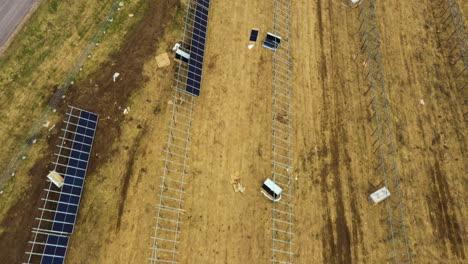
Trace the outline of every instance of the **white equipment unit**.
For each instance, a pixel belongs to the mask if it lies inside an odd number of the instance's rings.
[[[386,199],[391,195],[387,187],[384,187],[371,194],[368,199],[370,203],[374,205],[378,204]]]
[[[178,48],[175,55],[175,60],[179,62],[181,62],[188,63],[190,58],[190,55],[179,48]]]
[[[268,177],[263,184],[261,192],[269,199],[273,201],[279,201],[281,198],[282,189],[270,179]]]
[[[262,46],[271,50],[276,51],[280,46],[281,41],[281,37],[278,36],[271,33],[267,33],[267,35],[265,39],[262,44]]]
[[[62,187],[64,182],[64,178],[58,173],[54,170],[55,171],[51,171],[47,176],[48,179],[52,182],[59,188],[61,188]]]

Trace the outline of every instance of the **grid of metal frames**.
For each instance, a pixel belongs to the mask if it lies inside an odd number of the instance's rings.
[[[274,20],[274,26],[273,33],[282,38],[280,47],[273,53],[273,102],[272,119],[273,123],[272,130],[272,180],[283,189],[281,201],[273,202],[272,209],[272,263],[293,263],[293,204],[293,188],[292,173],[293,169],[292,164],[293,159],[292,154],[292,88],[291,83],[292,67],[291,48],[289,40],[291,35],[290,32],[291,1],[287,0],[274,0],[274,6],[273,10]]]
[[[40,217],[35,219],[38,221],[37,227],[33,228],[34,240],[29,242],[31,245],[31,249],[27,254],[29,258],[27,263],[63,263],[68,242],[68,236],[66,244],[62,243],[55,248],[47,245],[52,243],[54,236],[60,237],[72,234],[74,229],[85,179],[98,120],[98,115],[75,107],[69,106],[70,110],[67,114],[67,119],[63,121],[65,128],[62,128],[63,136],[60,137],[61,143],[58,145],[59,151],[55,154],[54,171],[63,176],[64,182],[62,187],[58,188],[55,184],[50,181],[47,189],[44,189],[46,198],[42,198],[43,205],[40,209]],[[60,255],[56,257],[51,256],[52,249]],[[64,241],[61,237],[59,241]]]
[[[60,264],[64,263],[65,258],[69,240],[68,236],[53,234],[42,232],[36,232],[37,242],[32,245],[31,251],[27,252],[31,257],[27,263],[55,264]]]
[[[462,91],[468,83],[468,39],[466,34],[464,22],[461,10],[457,0],[440,0],[439,2],[435,1],[436,12],[441,11],[435,16],[440,20],[438,31],[443,46],[446,50],[447,55],[451,64],[455,69],[455,80],[458,91]]]
[[[369,86],[365,94],[370,95],[371,99],[368,106],[373,112],[371,118],[375,125],[375,129],[371,134],[375,139],[373,143],[373,153],[376,157],[376,161],[375,168],[376,172],[382,179],[379,186],[388,188],[392,195],[385,201],[385,215],[382,221],[386,223],[388,228],[387,236],[384,240],[388,245],[389,252],[387,261],[394,263],[412,263],[410,247],[408,243],[408,235],[406,230],[403,200],[400,189],[400,181],[396,159],[396,149],[394,136],[392,125],[390,108],[386,88],[385,77],[380,49],[380,43],[375,10],[375,0],[366,0],[360,5],[359,12],[361,39],[362,44],[361,48],[366,58],[367,67],[368,71],[366,77],[369,82]]]
[[[159,198],[159,202],[156,207],[157,213],[152,242],[150,263],[178,263],[178,248],[182,221],[181,217],[184,212],[183,203],[184,188],[186,180],[191,139],[191,128],[194,117],[195,98],[199,95],[201,84],[202,65],[195,65],[204,59],[198,57],[193,69],[182,63],[177,66],[175,77],[175,83],[173,87],[173,95],[172,108],[170,112],[169,129],[166,145],[165,154]],[[193,25],[202,19],[207,22],[209,0],[190,0],[187,5],[184,27],[184,33],[180,48],[191,55],[203,56],[207,26]],[[190,86],[190,81],[194,79],[192,73],[199,74],[200,86]],[[204,33],[200,33],[200,29],[205,31]]]

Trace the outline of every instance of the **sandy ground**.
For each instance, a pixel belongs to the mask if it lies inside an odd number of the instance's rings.
[[[359,42],[357,10],[346,9],[337,1],[313,1],[299,0],[293,4],[294,108],[296,198],[295,215],[295,263],[379,263],[388,257],[383,225],[380,221],[384,207],[368,205],[367,196],[382,179],[375,171],[371,135],[373,127],[367,107],[370,99],[364,95],[367,84]],[[271,52],[258,46],[251,50],[247,49],[249,29],[256,27],[264,33],[272,28],[272,1],[266,0],[237,3],[213,0],[211,9],[202,93],[197,102],[190,156],[189,181],[186,189],[179,261],[183,263],[270,263],[271,231],[271,205],[258,191],[262,181],[271,174]],[[124,60],[133,56],[149,58],[169,48],[175,39],[168,35],[156,46],[163,32],[148,29],[171,18],[157,18],[166,12],[160,11],[139,25],[131,46],[116,55],[97,77],[79,87],[98,87],[94,93],[73,95],[68,102],[102,114],[91,172],[88,177],[75,233],[72,237],[66,263],[144,263],[150,255],[150,246],[160,180],[163,152],[167,130],[172,68],[156,69],[154,60]],[[465,263],[466,220],[466,120],[460,95],[453,86],[453,72],[439,51],[430,0],[392,3],[379,1],[378,12],[386,76],[398,147],[398,157],[409,235],[415,263]],[[229,183],[231,176],[239,176],[246,189],[244,194],[235,193]],[[110,77],[116,69],[123,73],[121,83],[111,84]],[[161,0],[158,10],[172,10],[173,6]],[[123,116],[119,108],[131,107],[130,115]],[[91,98],[91,94],[104,99],[106,106]]]

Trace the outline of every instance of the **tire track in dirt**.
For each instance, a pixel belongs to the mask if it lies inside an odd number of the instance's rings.
[[[321,1],[317,1],[317,15],[321,55],[320,57],[321,73],[323,110],[321,120],[321,136],[325,142],[327,130],[331,130],[331,135],[328,141],[328,146],[323,146],[323,150],[319,158],[330,159],[330,161],[324,161],[323,167],[320,173],[321,182],[322,204],[326,209],[326,213],[322,216],[326,223],[322,231],[324,237],[322,240],[322,253],[325,263],[339,263],[348,264],[352,263],[350,240],[350,234],[345,214],[345,208],[343,200],[340,170],[340,151],[339,147],[342,143],[344,134],[341,107],[336,107],[336,102],[341,103],[336,97],[338,95],[333,91],[337,91],[339,87],[334,90],[330,89],[327,81],[328,77],[328,73],[324,41],[324,20]],[[334,223],[329,209],[333,206],[328,196],[330,189],[336,193],[335,210],[336,218]],[[330,188],[327,181],[331,175],[334,188]],[[331,61],[333,61],[333,49],[331,52]],[[331,19],[327,23],[332,24]],[[330,30],[332,37],[334,33]],[[336,232],[336,241],[334,234]]]
[[[432,184],[430,184],[431,194],[426,196],[427,205],[430,210],[430,220],[436,231],[439,237],[447,241],[450,246],[450,250],[458,257],[465,260],[465,255],[462,234],[460,226],[453,211],[453,207],[452,202],[453,200],[447,180],[440,167],[439,161],[436,160],[433,167],[429,165]]]
[[[130,159],[127,163],[125,172],[123,176],[123,180],[119,203],[118,207],[119,207],[118,211],[117,224],[117,229],[120,229],[122,216],[126,201],[129,187],[130,180],[134,174],[134,165],[137,155],[137,153],[140,148],[142,139],[147,133],[147,125],[145,121],[140,131],[136,137],[128,155]]]

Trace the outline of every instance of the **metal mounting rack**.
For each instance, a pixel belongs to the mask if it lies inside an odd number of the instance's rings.
[[[274,28],[273,33],[277,36],[281,37],[281,44],[277,50],[273,53],[273,102],[272,119],[273,123],[272,130],[272,179],[277,185],[283,189],[281,200],[273,202],[272,215],[272,263],[285,263],[289,264],[293,263],[293,221],[294,217],[293,212],[293,188],[292,173],[293,169],[292,164],[293,159],[292,154],[292,90],[291,81],[292,69],[291,46],[289,41],[291,36],[290,31],[290,14],[291,2],[288,0],[274,0]]]
[[[437,10],[441,10],[440,15],[436,16],[440,21],[439,27],[437,31],[439,33],[447,33],[448,37],[443,38],[443,34],[441,34],[442,42],[443,47],[447,49],[447,55],[450,60],[450,62],[457,72],[455,75],[456,86],[459,91],[464,90],[464,89],[468,83],[468,39],[466,34],[464,22],[460,7],[457,0],[442,0],[434,4]]]
[[[387,223],[388,231],[388,236],[384,239],[388,244],[390,258],[387,261],[394,263],[412,263],[412,258],[406,229],[402,198],[400,188],[401,181],[398,172],[396,158],[396,149],[394,135],[392,127],[392,120],[386,88],[385,77],[380,49],[380,42],[375,10],[375,0],[367,0],[362,3],[359,8],[359,18],[361,22],[359,29],[361,33],[362,50],[366,58],[366,62],[368,70],[366,77],[369,81],[369,87],[365,94],[371,96],[371,100],[369,106],[373,113],[371,118],[375,125],[375,129],[372,134],[375,139],[373,146],[374,148],[373,153],[376,157],[376,172],[383,178],[380,185],[388,188],[392,194],[385,202],[386,207],[385,210],[386,215],[382,221]]]
[[[170,121],[163,168],[162,181],[160,187],[159,202],[156,207],[157,211],[156,222],[151,249],[152,253],[149,259],[151,264],[164,263],[178,263],[178,248],[182,223],[183,205],[187,172],[191,139],[191,129],[194,118],[195,101],[200,92],[201,82],[202,66],[193,67],[192,69],[184,63],[179,63],[176,70],[173,91],[173,98]],[[206,32],[200,34],[200,29],[206,29],[209,0],[189,0],[187,5],[186,14],[184,22],[183,39],[180,43],[181,49],[191,53],[191,57],[198,50],[199,62],[203,60],[204,48],[201,53],[200,43],[205,44]],[[200,81],[196,87],[188,83],[194,80],[193,74],[199,75],[196,79]],[[202,27],[200,23],[199,16],[203,16]]]

